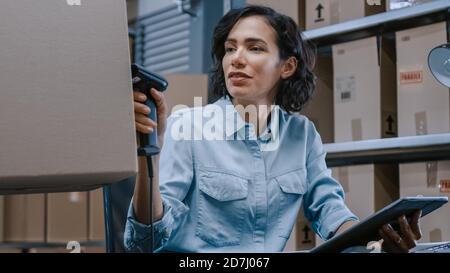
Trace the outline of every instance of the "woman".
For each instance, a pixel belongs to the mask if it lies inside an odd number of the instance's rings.
[[[350,227],[358,220],[344,204],[344,194],[338,182],[332,178],[325,164],[325,154],[320,137],[313,125],[307,118],[291,112],[299,112],[311,97],[315,86],[315,77],[312,71],[314,56],[300,36],[297,26],[293,20],[266,7],[248,6],[240,9],[232,10],[221,19],[214,32],[213,56],[215,63],[212,78],[213,91],[222,98],[212,105],[176,112],[165,123],[168,111],[163,95],[153,89],[151,93],[157,104],[159,123],[155,123],[147,118],[149,110],[143,103],[147,99],[143,93],[135,93],[136,128],[139,133],[150,133],[157,127],[159,144],[163,147],[160,157],[154,157],[155,172],[153,202],[153,219],[149,219],[149,199],[147,195],[147,175],[145,158],[139,158],[139,172],[125,232],[125,244],[128,249],[148,250],[150,234],[150,223],[154,224],[156,251],[195,252],[273,252],[282,251],[295,223],[302,204],[306,218],[310,221],[315,232],[326,240]],[[389,226],[385,226],[379,231],[384,239],[384,248],[390,251],[408,251],[420,237],[418,225],[419,211],[410,225],[404,217],[400,219],[401,233],[396,232]],[[192,122],[192,117],[212,110],[222,110],[226,113],[214,120],[216,136],[223,136],[206,140],[179,137],[177,125],[182,125],[183,131],[196,132],[206,127],[205,120],[200,123]],[[256,109],[252,113],[248,108]]]

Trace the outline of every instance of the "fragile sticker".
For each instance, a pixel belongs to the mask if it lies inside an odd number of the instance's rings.
[[[418,71],[414,71],[400,72],[400,84],[402,85],[407,84],[411,84],[422,83],[423,81],[423,71],[421,70],[416,70]]]
[[[439,189],[440,187],[440,192],[445,193],[450,193],[450,180],[441,180],[440,182]]]

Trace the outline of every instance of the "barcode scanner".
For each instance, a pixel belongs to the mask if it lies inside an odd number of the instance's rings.
[[[159,75],[155,73],[149,71],[143,67],[137,64],[132,64],[131,68],[132,72],[132,77],[133,91],[138,91],[143,93],[147,96],[147,100],[145,103],[151,110],[149,116],[149,118],[156,122],[157,122],[157,111],[155,103],[150,92],[151,88],[155,88],[157,90],[162,92],[167,89],[168,83],[166,79]],[[153,132],[149,134],[139,133],[140,146],[138,149],[138,156],[150,156],[158,154],[161,151],[157,143],[157,132],[156,127]]]
[[[156,105],[151,94],[151,88],[154,88],[159,91],[164,91],[167,89],[168,83],[166,79],[155,73],[149,71],[137,64],[132,64],[131,68],[132,72],[132,78],[133,90],[134,92],[138,91],[143,93],[148,97],[145,103],[150,109],[149,118],[156,122],[157,122],[157,110]],[[153,205],[152,201],[153,193],[153,167],[151,157],[160,153],[160,148],[157,142],[157,131],[155,127],[153,132],[149,134],[139,133],[140,146],[138,149],[138,156],[145,156],[147,159],[147,167],[149,179],[149,201],[150,205],[149,216],[151,222],[153,219]],[[154,252],[154,231],[153,224],[151,224],[151,239],[149,240],[150,246],[150,252]]]

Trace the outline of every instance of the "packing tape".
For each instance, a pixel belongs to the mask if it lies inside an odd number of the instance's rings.
[[[438,181],[437,177],[438,169],[438,162],[427,162],[426,164],[427,182],[427,187],[430,188],[437,188],[438,186]]]
[[[351,121],[352,139],[354,141],[358,141],[362,140],[362,120],[360,119],[352,119]]]
[[[434,188],[438,187],[438,181],[437,177],[438,167],[438,163],[436,162],[426,162],[426,177],[427,181],[426,181],[428,189],[429,188]],[[425,135],[428,133],[427,130],[427,117],[426,112],[416,112],[415,115],[416,135]]]

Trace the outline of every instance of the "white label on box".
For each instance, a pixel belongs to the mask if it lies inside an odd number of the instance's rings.
[[[352,76],[348,76],[338,77],[336,79],[336,88],[337,96],[336,101],[338,102],[342,102],[342,103],[351,101],[355,100],[356,90],[356,80],[354,75],[350,75]]]
[[[75,203],[77,203],[81,201],[81,194],[78,192],[70,192],[69,194],[69,198],[70,202]]]
[[[402,85],[409,84],[413,84],[422,83],[423,81],[423,71],[421,70],[417,70],[415,71],[410,71],[400,72],[400,84]]]

